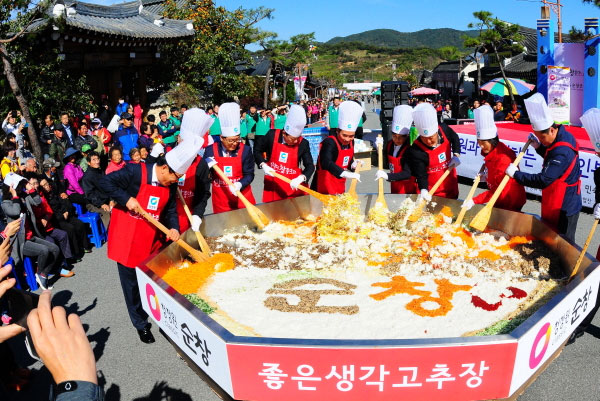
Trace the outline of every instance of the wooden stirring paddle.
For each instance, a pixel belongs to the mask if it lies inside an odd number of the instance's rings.
[[[416,207],[408,218],[408,221],[412,222],[416,222],[421,216],[423,212],[423,210],[427,203],[426,199],[421,199]],[[454,168],[454,166],[447,169],[434,185],[429,192],[432,196],[434,194],[444,181],[448,177],[450,173]]]
[[[508,183],[511,177],[506,174],[498,187],[486,205],[477,214],[470,222],[470,226],[475,229],[480,231],[484,231],[488,224],[490,219],[493,207],[505,187]],[[524,156],[528,147],[532,141],[530,138],[525,144],[521,151],[516,158],[512,164],[517,168],[521,160]]]
[[[481,179],[481,175],[482,175],[485,169],[485,164],[483,164],[478,173],[475,177],[473,184],[465,200],[465,202],[472,199]],[[463,207],[460,211],[456,220],[455,225],[459,227],[461,225],[465,215],[467,211],[467,208]]]
[[[358,179],[354,178],[352,181],[349,189],[348,192],[353,198],[358,199],[358,196],[356,190]],[[357,164],[356,168],[354,172],[357,174],[359,174],[362,167],[362,162],[357,162]]]
[[[198,242],[202,251],[210,255],[211,251],[209,246],[204,237],[199,231],[194,231]],[[177,189],[179,198],[183,206],[185,212],[191,225],[193,224],[193,220],[192,215],[180,189]]]
[[[595,219],[592,227],[588,235],[587,239],[581,252],[577,260],[573,270],[569,278],[570,282],[575,276],[577,274],[583,259],[586,253],[590,243],[594,235],[596,229],[598,225],[599,221],[598,219]]]
[[[175,242],[188,252],[193,259],[197,262],[202,262],[208,260],[209,256],[200,251],[195,249],[181,239]],[[147,212],[141,208],[137,208],[137,213],[141,214],[145,219],[156,227],[161,231],[168,236],[169,234],[169,229],[152,216]]]
[[[322,194],[311,189],[306,186],[302,185],[298,185],[298,189],[316,198],[322,202],[326,205],[328,204],[329,200],[329,196],[327,195]],[[292,180],[276,172],[272,172],[272,175],[277,178],[289,184]]]
[[[237,191],[237,195],[244,205],[249,215],[254,222],[260,230],[263,230],[266,225],[270,223],[270,219],[259,209],[250,202],[241,192],[242,191]],[[219,177],[229,186],[234,185],[231,181],[224,173],[216,163],[212,167]]]
[[[384,209],[388,209],[385,199],[384,190],[384,181],[381,177],[378,181],[378,196],[376,200],[376,204],[379,203]],[[378,151],[378,169],[383,171],[383,147],[382,143],[377,145]],[[376,138],[382,138],[381,133]]]

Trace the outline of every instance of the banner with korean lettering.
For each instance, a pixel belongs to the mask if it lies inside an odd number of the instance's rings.
[[[594,308],[598,294],[600,279],[600,268],[596,268],[593,272],[580,283],[531,328],[525,334],[520,335],[510,391],[510,395],[516,391],[540,369],[544,364],[561,346],[575,329],[590,312]],[[544,313],[544,309],[540,309],[534,316]]]
[[[148,314],[164,332],[188,357],[230,395],[232,395],[231,375],[230,376],[226,343],[186,309],[146,275],[141,269],[136,268],[137,279],[140,291],[140,295],[143,308]]]
[[[552,66],[548,66],[548,106],[553,119],[558,124],[562,124],[566,125],[570,124],[570,95],[571,91],[570,80],[570,67]]]
[[[474,178],[478,172],[483,162],[480,148],[477,143],[475,135],[460,133],[460,126],[453,126],[460,139],[461,147],[461,163],[456,170],[461,177]],[[595,204],[595,193],[594,172],[600,165],[600,159],[594,153],[588,152],[580,151],[579,156],[581,172],[581,190],[583,205],[585,207],[593,207]],[[543,160],[541,156],[530,146],[519,166],[521,171],[529,173],[541,173]],[[511,148],[516,153],[520,152],[524,145],[524,142],[508,140],[502,140],[502,142]],[[526,192],[537,195],[541,195],[541,190],[532,188],[526,187]]]
[[[508,393],[516,346],[515,341],[492,344],[464,345],[425,348],[413,347],[389,348],[319,348],[228,344],[234,394],[234,398],[267,401],[310,401],[353,400],[437,400],[454,401],[505,398]]]
[[[583,86],[584,82],[585,60],[585,43],[555,43],[554,62],[558,65],[565,66],[570,68],[570,122],[574,125],[581,126],[580,116],[583,114],[583,105],[584,93]]]

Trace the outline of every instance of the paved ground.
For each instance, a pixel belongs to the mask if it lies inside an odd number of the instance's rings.
[[[96,356],[99,373],[106,392],[106,401],[159,400],[185,401],[189,400],[208,401],[220,399],[178,356],[166,339],[153,329],[157,342],[150,345],[141,343],[127,316],[117,274],[115,263],[107,259],[105,246],[87,255],[84,261],[75,267],[76,277],[58,280],[54,288],[54,303],[66,306],[69,311],[80,315]],[[600,317],[596,317],[589,333],[564,350],[560,356],[518,400],[526,401],[600,400],[600,363]],[[45,367],[24,356],[26,352],[22,346],[22,338],[16,338],[13,343],[20,351],[22,365],[31,367],[35,372],[34,380],[30,389],[14,396],[14,400],[46,400],[50,377]],[[589,214],[581,214],[576,240],[577,244],[583,244],[593,221]],[[374,181],[375,169],[363,174],[362,182],[358,186],[358,192],[377,192],[377,187]],[[261,200],[262,188],[262,172],[257,172],[254,189],[257,199]],[[524,212],[539,214],[540,206],[537,201],[528,200]],[[370,113],[366,128],[377,128],[378,120],[376,115]],[[599,243],[599,234],[590,247],[591,252],[595,253]],[[461,198],[466,195],[469,186],[461,185]]]

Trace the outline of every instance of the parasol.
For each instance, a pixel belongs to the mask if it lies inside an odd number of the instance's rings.
[[[505,96],[509,95],[508,89],[503,78],[496,78],[492,80],[481,86],[480,90],[485,90],[491,94],[499,96]],[[512,93],[521,96],[532,91],[535,87],[535,85],[529,84],[522,80],[514,78],[508,78],[509,85],[511,86]]]
[[[439,94],[439,91],[435,89],[425,87],[421,87],[413,90],[409,93],[413,96],[435,95]]]

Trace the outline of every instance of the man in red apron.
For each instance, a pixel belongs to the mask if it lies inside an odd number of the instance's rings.
[[[494,112],[489,105],[484,105],[474,110],[474,115],[477,137],[477,142],[481,149],[481,153],[484,158],[485,167],[487,172],[482,181],[487,181],[488,190],[472,198],[465,201],[462,206],[468,210],[474,205],[487,203],[491,198],[505,176],[505,170],[516,158],[515,152],[503,143],[499,141],[497,128],[494,119]],[[521,211],[521,209],[526,202],[526,196],[524,187],[516,182],[514,179],[510,179],[494,205],[496,207],[514,211]]]
[[[149,343],[155,342],[146,315],[142,307],[135,271],[136,267],[160,248],[159,231],[135,211],[142,209],[163,222],[170,230],[168,238],[174,241],[179,240],[179,230],[176,210],[177,192],[177,182],[190,165],[201,146],[202,138],[195,141],[185,141],[170,152],[165,156],[159,156],[155,164],[135,163],[128,164],[120,170],[101,179],[106,192],[118,204],[113,208],[108,235],[108,257],[117,263],[123,293],[130,318],[142,342]]]
[[[340,106],[338,112],[338,126],[336,135],[328,137],[322,141],[317,164],[317,172],[311,184],[311,188],[323,194],[335,195],[344,193],[346,188],[346,179],[358,179],[360,182],[360,175],[353,172],[357,165],[354,159],[354,136],[362,115],[363,111],[362,107],[354,101],[344,101]]]
[[[405,105],[399,105],[394,108],[393,113],[393,119],[391,128],[392,132],[392,141],[388,142],[385,150],[388,160],[390,173],[389,174],[382,170],[377,170],[375,181],[381,178],[391,182],[391,193],[396,194],[409,194],[416,193],[417,188],[416,182],[404,157],[406,152],[410,147],[410,140],[409,135],[413,120],[412,115],[412,107]],[[383,138],[377,138],[376,144],[383,143]]]
[[[568,240],[573,241],[575,234],[578,218],[582,205],[580,178],[581,174],[578,154],[579,148],[575,137],[564,128],[564,126],[555,124],[543,95],[537,93],[524,101],[534,132],[530,137],[533,141],[531,145],[543,158],[542,172],[536,174],[532,174],[519,171],[511,164],[506,170],[506,174],[514,178],[521,185],[542,190],[541,212],[543,220],[558,233],[564,235]]]
[[[438,125],[437,114],[433,106],[428,103],[420,103],[414,108],[412,116],[419,135],[406,154],[407,162],[420,190],[420,197],[429,202],[432,195],[453,199],[458,199],[458,181],[456,168],[460,163],[460,141],[458,135],[445,124]],[[448,168],[453,170],[434,194],[428,192]]]
[[[240,141],[240,109],[237,103],[224,103],[219,109],[219,119],[221,130],[221,140],[206,148],[204,156],[210,169],[217,164],[233,184],[229,186],[217,175],[212,173],[212,195],[213,213],[219,213],[244,208],[244,204],[236,197],[240,191],[252,204],[256,204],[250,185],[254,178],[254,162],[251,148]]]
[[[195,231],[199,231],[203,216],[206,208],[207,202],[211,195],[210,190],[211,181],[209,175],[209,169],[205,160],[199,155],[197,155],[185,173],[178,181],[178,187],[192,215],[192,222],[191,225],[181,201],[177,201],[177,210],[180,230],[181,234],[191,227]],[[181,124],[179,138],[184,141],[199,137],[206,139],[206,135],[213,122],[212,118],[202,110],[198,108],[190,108],[183,116]]]
[[[306,123],[306,113],[300,105],[293,105],[290,109],[283,130],[270,130],[261,140],[256,142],[254,150],[254,157],[257,165],[263,169],[265,174],[264,181],[263,202],[269,202],[304,195],[304,192],[297,190],[298,186],[308,180],[312,175],[315,169],[308,141],[301,137]],[[290,184],[272,176],[273,171],[292,180]],[[304,166],[304,170],[300,170],[300,162]]]

